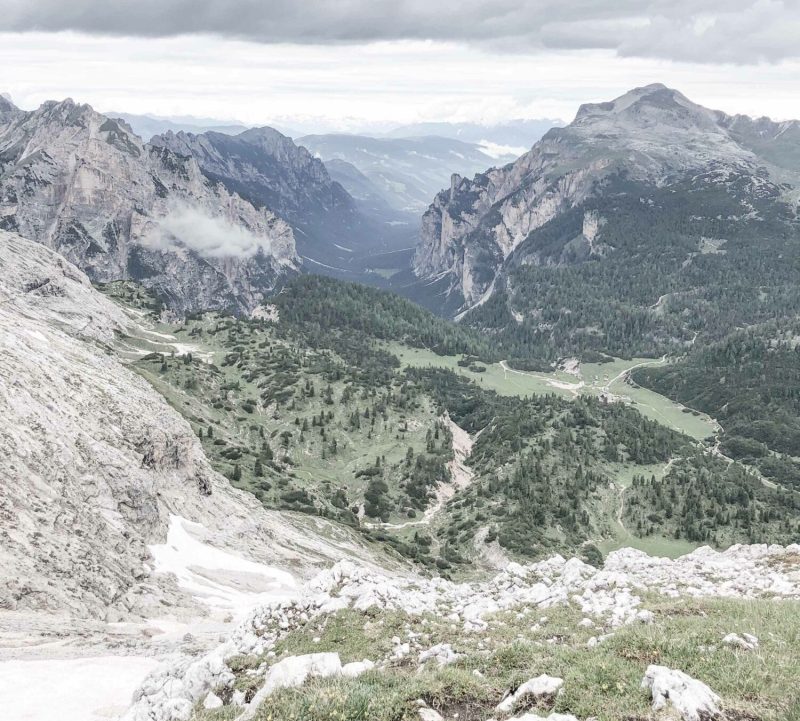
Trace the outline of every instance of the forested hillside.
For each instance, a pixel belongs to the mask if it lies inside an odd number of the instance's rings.
[[[747,176],[729,176],[723,184],[710,174],[657,189],[616,176],[597,195],[532,232],[507,260],[509,269],[490,298],[465,316],[463,324],[492,333],[511,354],[550,361],[566,356],[600,352],[621,357],[682,353],[695,338],[699,344],[720,340],[739,327],[800,314],[800,290],[796,281],[800,267],[800,229],[790,221],[792,209],[779,200],[780,188]]]
[[[683,403],[711,414],[722,424],[721,449],[730,457],[745,461],[757,467],[763,475],[787,486],[800,487],[800,463],[796,460],[800,453],[800,349],[797,342],[800,326],[795,322],[770,323],[733,333],[719,342],[697,347],[683,359],[659,368],[643,368],[634,373],[635,380]]]
[[[481,358],[496,357],[498,351],[472,329],[449,323],[394,295],[338,281],[310,276],[294,279],[252,318],[232,318],[213,313],[191,316],[174,332],[183,354],[151,346],[133,365],[190,421],[213,464],[236,485],[255,494],[265,506],[324,516],[343,522],[423,565],[451,573],[466,571],[501,553],[527,559],[553,551],[583,548],[588,557],[599,558],[597,547],[611,548],[622,532],[632,532],[645,544],[652,537],[683,547],[704,542],[724,545],[739,541],[793,540],[800,520],[797,495],[768,488],[738,465],[715,460],[686,436],[643,416],[632,406],[580,395],[571,399],[547,393],[523,397],[483,389]],[[392,348],[423,348],[454,359],[465,375],[447,369],[403,366]],[[143,310],[157,307],[132,284],[111,284],[105,291]],[[702,509],[701,519],[681,509]]]

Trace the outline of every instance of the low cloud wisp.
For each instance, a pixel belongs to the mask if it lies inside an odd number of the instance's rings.
[[[212,217],[200,209],[185,203],[176,203],[165,217],[159,220],[158,228],[147,236],[144,243],[151,248],[161,250],[175,250],[181,248],[187,248],[206,258],[251,257],[261,251],[267,254],[271,252],[271,243],[268,237],[258,235],[221,217]]]

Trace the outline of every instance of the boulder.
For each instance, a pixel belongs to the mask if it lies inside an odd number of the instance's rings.
[[[423,664],[430,660],[435,660],[439,666],[445,666],[453,663],[459,658],[459,654],[454,652],[450,644],[446,643],[442,643],[436,645],[421,653],[419,657],[419,663]]]
[[[214,693],[210,691],[203,702],[203,708],[209,710],[219,708],[223,706],[223,702],[221,698]]]
[[[442,716],[434,710],[426,707],[420,708],[418,710],[420,721],[444,721]]]
[[[656,711],[664,710],[670,703],[678,713],[683,721],[707,721],[721,717],[719,706],[722,699],[705,684],[680,671],[657,665],[649,665],[642,682],[642,688],[649,689],[652,696],[652,709]]]

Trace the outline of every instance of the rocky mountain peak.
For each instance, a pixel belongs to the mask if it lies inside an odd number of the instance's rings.
[[[414,272],[421,278],[449,278],[446,293],[448,307],[452,307],[452,298],[460,296],[466,300],[460,311],[486,300],[493,290],[496,271],[524,240],[539,228],[588,199],[608,179],[623,174],[629,181],[656,187],[709,173],[742,175],[800,185],[800,125],[728,116],[695,103],[678,91],[657,83],[633,89],[611,101],[582,105],[571,125],[550,130],[530,151],[508,166],[491,169],[471,180],[459,180],[437,196],[423,218],[420,240],[414,260]]]
[[[256,207],[233,188],[229,190],[202,174],[193,153],[147,145],[123,123],[69,99],[58,102],[47,102],[32,112],[16,111],[11,122],[0,123],[0,228],[13,231],[57,250],[97,281],[131,278],[147,283],[177,311],[216,307],[250,309],[274,284],[278,275],[292,269],[297,260],[292,229],[272,211]]]
[[[695,103],[678,91],[659,83],[656,83],[634,89],[611,101],[584,105],[580,107],[573,123],[568,127],[572,129],[584,129],[594,133],[601,132],[613,126],[625,131],[646,130],[657,134],[660,129],[669,128],[687,131],[719,132],[718,122],[719,118],[718,114]]]
[[[0,112],[6,112],[17,109],[12,100],[10,94],[6,93],[0,93]]]

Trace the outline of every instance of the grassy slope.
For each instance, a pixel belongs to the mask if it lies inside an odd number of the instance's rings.
[[[346,379],[329,381],[322,365],[315,365],[316,352],[298,350],[265,328],[235,324],[236,334],[231,336],[225,322],[214,315],[187,322],[180,331],[172,330],[180,341],[194,344],[214,360],[214,370],[198,360],[188,364],[181,358],[146,357],[134,365],[191,423],[197,432],[202,432],[205,451],[218,468],[231,478],[237,465],[241,476],[234,484],[257,493],[266,504],[281,507],[287,505],[281,497],[294,490],[306,490],[321,507],[329,507],[328,499],[336,488],[346,491],[347,507],[361,505],[369,478],[355,474],[372,466],[380,455],[393,491],[397,491],[403,476],[402,464],[409,447],[417,455],[425,451],[427,431],[436,429],[437,415],[425,397],[403,407],[390,403],[374,425],[364,415],[378,397]],[[225,362],[233,348],[250,348],[252,362]],[[266,381],[273,392],[288,392],[289,402],[262,401]],[[324,441],[314,418],[333,413],[333,419],[326,420]],[[271,467],[261,451],[264,441],[270,446],[275,466]],[[355,388],[351,401],[342,403],[343,394],[348,384]],[[254,472],[255,458],[260,458],[264,476],[258,478]],[[354,429],[348,418],[357,411],[360,427]],[[404,521],[397,508],[387,520]],[[281,434],[293,434],[285,447]],[[264,372],[250,373],[256,363]],[[330,387],[332,403],[323,394]],[[314,386],[313,396],[308,393],[308,382]],[[208,435],[208,427],[213,428],[213,438]],[[336,440],[336,453],[330,450]],[[224,328],[212,334],[214,327]],[[191,335],[203,329],[202,335]]]
[[[564,397],[573,397],[578,392],[596,397],[608,389],[614,394],[625,397],[645,416],[698,440],[714,435],[716,428],[714,421],[704,414],[691,411],[683,406],[645,388],[633,386],[625,381],[624,375],[630,368],[646,363],[656,363],[651,359],[616,359],[608,364],[581,364],[581,378],[586,385],[573,391],[563,385],[575,386],[580,380],[575,376],[558,370],[551,373],[537,372],[514,372],[504,369],[499,363],[481,364],[487,369],[480,374],[458,365],[459,356],[442,356],[425,349],[405,347],[395,343],[388,343],[386,348],[396,354],[404,366],[446,368],[477,382],[482,388],[493,390],[502,395],[513,395],[522,397],[532,394],[552,393]]]
[[[542,672],[565,679],[563,694],[533,709],[545,714],[552,710],[601,721],[650,718],[649,696],[640,686],[647,665],[654,663],[680,669],[706,683],[721,696],[732,718],[765,721],[799,721],[800,709],[797,681],[800,676],[800,657],[794,652],[800,642],[800,602],[670,599],[651,597],[644,604],[656,614],[654,624],[625,626],[601,644],[588,648],[587,639],[603,630],[578,627],[582,614],[573,606],[548,609],[546,623],[536,624],[542,612],[525,608],[496,615],[485,634],[465,634],[440,617],[412,617],[398,612],[345,611],[319,619],[285,637],[276,648],[277,656],[330,651],[339,652],[343,663],[368,658],[376,661],[389,656],[392,636],[419,632],[422,649],[446,641],[462,656],[454,665],[439,669],[429,665],[420,673],[412,661],[391,661],[387,668],[370,672],[355,680],[333,679],[311,681],[299,689],[280,691],[263,704],[256,717],[260,721],[406,721],[417,719],[416,700],[421,699],[449,719],[457,712],[459,721],[484,721],[507,690]],[[744,653],[719,644],[723,636],[731,631],[754,633],[762,643],[757,651]],[[242,672],[236,686],[245,690],[261,681],[247,676],[244,668],[258,666],[259,658],[241,659]],[[229,707],[213,713],[197,709],[194,721],[219,721],[236,716]]]

